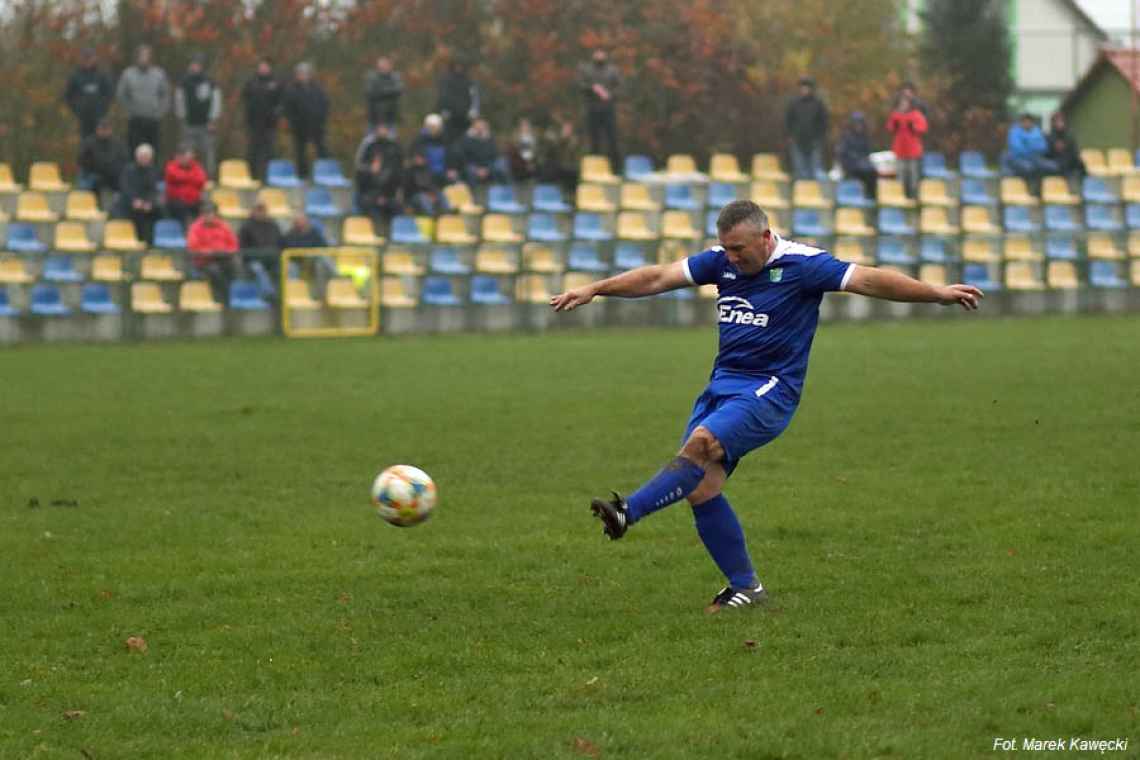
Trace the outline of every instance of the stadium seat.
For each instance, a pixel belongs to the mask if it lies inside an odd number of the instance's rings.
[[[920,242],[919,257],[921,261],[926,262],[940,264],[947,263],[950,259],[946,249],[946,243],[944,237],[936,236],[924,236]]]
[[[336,159],[316,159],[313,165],[313,181],[315,185],[327,188],[348,188],[352,186],[352,182],[344,175],[341,165]]]
[[[508,214],[522,214],[527,212],[527,207],[520,202],[516,194],[514,184],[493,184],[488,189],[488,198],[487,207],[490,212]]]
[[[918,280],[937,286],[944,286],[948,284],[949,280],[946,266],[942,264],[932,263],[925,263],[920,265],[918,272]]]
[[[906,196],[902,182],[895,179],[880,179],[878,183],[878,202],[879,206],[909,209],[916,207],[916,201]]]
[[[1040,201],[1030,193],[1025,180],[1020,177],[1006,177],[1001,178],[1000,189],[1000,197],[1003,204],[1007,205],[1030,206],[1037,206]]]
[[[895,265],[908,266],[915,263],[914,256],[909,252],[905,241],[897,237],[883,236],[878,238],[877,243],[876,259],[878,263]]]
[[[285,159],[272,159],[267,163],[266,184],[271,187],[282,188],[300,188],[304,183],[298,175],[296,168],[292,161]]]
[[[58,287],[52,284],[36,284],[32,289],[30,296],[30,311],[33,315],[42,316],[67,316],[71,315],[71,310],[64,305],[61,293]]]
[[[919,190],[919,203],[923,206],[954,207],[958,205],[958,200],[949,194],[945,180],[934,178],[925,178],[920,181]]]
[[[1003,242],[1003,256],[1006,261],[1039,261],[1043,258],[1041,253],[1034,249],[1032,242],[1029,237],[1021,235],[1010,235],[1005,238]]]
[[[651,160],[648,156],[637,154],[625,156],[623,171],[624,177],[628,180],[639,182],[654,172],[654,168]]]
[[[635,244],[619,242],[615,248],[614,261],[615,268],[619,270],[627,270],[646,265],[648,263],[643,246]]]
[[[948,210],[944,207],[938,206],[924,206],[920,211],[919,230],[922,234],[927,235],[956,236],[959,232],[959,228],[950,221]]]
[[[563,242],[568,239],[566,234],[562,231],[554,215],[547,213],[533,213],[527,219],[527,239],[543,242]]]
[[[559,186],[552,184],[537,184],[534,189],[532,199],[533,210],[548,213],[569,213],[574,209],[566,202]]]
[[[136,312],[146,314],[165,314],[173,311],[172,306],[163,299],[159,284],[152,282],[134,282],[131,287],[131,309]]]
[[[390,248],[381,255],[381,269],[385,275],[418,276],[424,275],[424,268],[418,261],[414,253],[406,249]]]
[[[1020,291],[1035,290],[1040,290],[1044,288],[1044,284],[1034,264],[1026,261],[1014,261],[1005,266],[1005,287],[1010,290]]]
[[[789,201],[781,191],[778,183],[770,180],[757,180],[752,182],[750,190],[751,200],[767,212],[772,209],[788,209],[790,205]]]
[[[1125,258],[1125,253],[1118,248],[1112,235],[1102,232],[1093,232],[1088,234],[1086,242],[1087,254],[1089,259],[1112,260],[1117,260]]]
[[[1047,281],[1050,288],[1057,289],[1075,289],[1081,286],[1075,263],[1068,261],[1049,261],[1047,269]]]
[[[599,214],[587,212],[580,212],[575,215],[573,223],[573,239],[600,241],[604,241],[613,239],[613,235],[604,228],[602,218]]]
[[[689,212],[674,210],[664,212],[662,222],[662,237],[668,239],[697,241],[701,238],[700,230],[693,226]]]
[[[471,268],[452,247],[434,247],[429,254],[429,267],[431,271],[440,274],[461,276],[471,273]]]
[[[657,245],[656,258],[656,263],[663,264],[671,263],[686,258],[691,252],[691,246],[685,241],[678,239],[664,239]]]
[[[20,221],[50,223],[58,221],[59,215],[50,209],[46,196],[42,192],[32,191],[24,191],[17,198],[15,218]]]
[[[806,236],[814,238],[830,236],[833,232],[825,224],[820,210],[813,208],[796,208],[793,212],[792,224],[793,228],[793,234],[799,236]]]
[[[55,228],[55,235],[53,248],[58,251],[85,253],[96,251],[96,245],[88,238],[85,223],[68,221],[58,223]]]
[[[368,301],[362,297],[353,281],[350,277],[337,277],[329,280],[326,285],[325,302],[330,308],[339,309],[360,309],[369,307]],[[382,290],[387,288],[389,281],[399,282],[399,277],[383,277],[382,282]]]
[[[19,193],[23,188],[23,186],[15,182],[11,167],[11,165],[5,162],[0,162],[0,194],[12,194]]]
[[[783,211],[773,209],[771,210],[765,209],[769,222],[769,226],[772,231],[779,235],[783,235],[787,233],[787,228],[784,223],[785,216]]]
[[[380,304],[386,308],[411,308],[416,306],[417,300],[414,294],[407,289],[404,279],[399,277],[383,277],[380,284]],[[362,302],[357,308],[368,305],[361,298]]]
[[[468,215],[479,215],[484,212],[484,208],[476,203],[473,195],[468,185],[460,182],[447,185],[443,189],[443,195],[453,212]]]
[[[712,181],[717,182],[736,184],[747,182],[750,178],[742,172],[736,156],[732,154],[722,153],[716,153],[711,156],[710,161],[709,176]]]
[[[1045,237],[1045,256],[1050,259],[1067,260],[1076,260],[1078,257],[1078,252],[1076,244],[1072,236],[1066,235],[1050,235]]]
[[[1002,289],[1001,284],[993,279],[990,274],[989,268],[986,264],[980,263],[966,263],[963,268],[963,281],[965,284],[972,285],[986,291],[998,291]]]
[[[181,223],[174,219],[162,219],[157,221],[154,230],[154,247],[159,249],[177,251],[185,250],[187,243]]]
[[[968,150],[961,153],[959,159],[959,170],[963,177],[977,179],[989,179],[997,176],[996,172],[988,168],[984,157],[979,151]]]
[[[581,158],[579,175],[581,182],[608,184],[615,184],[619,182],[619,178],[614,175],[608,158],[600,155],[586,155]]]
[[[731,202],[737,200],[737,191],[735,186],[731,184],[723,182],[711,182],[708,187],[708,192],[706,206],[713,208],[719,209]]]
[[[578,210],[602,213],[610,213],[616,210],[616,206],[608,197],[605,189],[602,185],[593,183],[582,183],[577,186],[576,195],[576,206]]]
[[[373,248],[384,245],[385,239],[375,233],[372,220],[366,216],[349,216],[342,221],[341,240],[344,245],[367,247]],[[393,242],[400,243],[427,243],[428,241],[421,231],[414,218],[406,216],[394,217],[392,224],[393,233]]]
[[[116,255],[100,255],[95,257],[92,262],[92,268],[91,279],[100,282],[121,282],[126,280],[127,276],[123,269],[122,258]]]
[[[859,236],[872,236],[876,234],[876,229],[866,224],[863,210],[859,208],[841,207],[836,211],[835,226],[836,235]]]
[[[325,218],[342,216],[343,211],[336,204],[332,195],[328,188],[323,186],[310,187],[305,191],[304,202],[305,213],[311,217]]]
[[[622,183],[620,197],[620,205],[623,209],[639,211],[661,211],[661,205],[653,198],[647,185],[635,182]]]
[[[140,279],[162,282],[176,282],[185,279],[183,272],[176,267],[173,258],[166,254],[149,254],[143,256],[140,263]]]
[[[1043,178],[1041,198],[1042,202],[1053,205],[1075,205],[1080,203],[1081,198],[1072,192],[1065,177],[1051,176]]]
[[[1048,231],[1057,232],[1070,232],[1078,230],[1079,226],[1072,209],[1064,206],[1046,206],[1044,210],[1044,226]],[[1019,229],[1015,231],[1033,232],[1037,230],[1033,229]]]
[[[424,279],[421,286],[421,299],[425,304],[433,306],[462,306],[462,300],[456,292],[451,278],[440,276],[429,276]]]
[[[441,243],[452,245],[472,245],[478,242],[478,238],[468,231],[464,217],[458,214],[445,214],[438,217],[436,224],[436,240]]]
[[[564,268],[558,255],[552,247],[539,243],[526,243],[523,248],[523,270],[547,274],[560,273]]]
[[[1112,175],[1107,163],[1105,154],[1102,150],[1094,148],[1085,148],[1080,151],[1081,158],[1089,175],[1097,177],[1106,177]]]
[[[1140,203],[1129,203],[1125,208],[1125,225],[1131,229],[1140,229]]]
[[[1122,148],[1111,148],[1107,150],[1107,166],[1110,173],[1114,175],[1125,176],[1130,175],[1137,172],[1137,168],[1133,161],[1133,157],[1129,150]]]
[[[291,278],[286,281],[284,304],[285,308],[310,311],[319,309],[322,305],[312,297],[308,283],[304,280],[297,278]]]
[[[26,284],[30,283],[35,279],[29,271],[25,262],[21,259],[17,257],[6,256],[0,260],[0,283],[9,284]]]
[[[1140,258],[1140,231],[1131,231],[1128,236],[1127,245],[1128,255],[1131,257]]]
[[[684,301],[694,300],[696,298],[695,291],[691,288],[683,288],[669,291],[667,291],[659,294],[655,297],[667,300]]]
[[[577,241],[572,244],[568,254],[567,263],[567,268],[576,271],[583,271],[595,273],[602,273],[608,271],[610,267],[603,261],[595,244],[585,241]]]
[[[670,182],[665,185],[665,208],[689,211],[697,211],[700,207],[692,185],[684,182]]]
[[[239,159],[230,159],[220,162],[218,173],[218,183],[219,187],[235,190],[255,190],[261,186],[260,182],[252,178],[247,161]]]
[[[502,292],[499,277],[484,275],[476,275],[471,278],[471,301],[476,304],[487,305],[507,305],[511,303],[511,298]]]
[[[989,208],[982,206],[965,206],[962,210],[962,226],[963,232],[970,234],[993,235],[1001,233],[1001,229],[994,224],[991,218]]]
[[[719,211],[716,209],[708,209],[705,214],[705,229],[704,231],[706,238],[714,239],[718,237],[717,221],[719,216]]]
[[[482,239],[487,242],[500,243],[523,243],[523,236],[514,230],[510,216],[501,214],[487,214],[482,217]]]
[[[1106,232],[1118,232],[1123,231],[1124,227],[1123,223],[1117,219],[1113,211],[1114,206],[1099,204],[1087,204],[1085,208],[1085,224],[1088,229]]]
[[[82,281],[85,277],[76,269],[74,259],[69,255],[48,256],[43,262],[41,277],[45,281],[54,282],[73,283]]]
[[[1122,199],[1125,203],[1140,203],[1140,174],[1127,176],[1122,179],[1122,189],[1121,193]]]
[[[1120,196],[1114,191],[1109,186],[1103,178],[1093,177],[1089,176],[1084,178],[1082,185],[1082,191],[1081,196],[1085,203],[1110,204],[1116,204],[1120,203]],[[1046,178],[1047,181],[1054,178]]]
[[[415,217],[404,215],[400,215],[393,218],[391,224],[391,239],[393,243],[412,244],[426,244],[430,242],[417,223]],[[368,222],[371,230],[371,221],[366,217],[351,217],[345,220],[346,233],[351,219],[362,219]],[[354,224],[357,228],[363,227],[359,221]],[[349,242],[346,237],[345,242]]]
[[[287,194],[280,187],[266,187],[257,192],[257,202],[264,204],[269,216],[275,219],[291,219],[293,215],[293,210]]]
[[[666,163],[665,173],[668,175],[694,175],[699,173],[696,162],[693,156],[689,154],[673,154],[668,156]]]
[[[853,179],[845,179],[840,181],[836,187],[836,205],[843,207],[866,208],[874,207],[875,202],[866,196],[865,187],[861,181]]]
[[[223,306],[215,300],[207,282],[197,280],[183,282],[179,290],[179,309],[186,312],[203,313],[220,312]],[[292,280],[288,282],[301,282],[298,280]]]
[[[262,296],[257,283],[250,281],[237,280],[229,283],[228,296],[228,308],[240,311],[260,311],[269,309],[269,304]]]
[[[773,153],[758,153],[753,156],[751,164],[751,172],[753,179],[780,182],[788,182],[789,176],[782,170],[778,155]]]
[[[0,287],[0,317],[14,317],[19,315],[19,310],[12,306],[11,300],[8,291],[6,287]]]
[[[108,220],[104,227],[103,238],[103,248],[113,251],[128,252],[135,252],[145,250],[146,246],[144,242],[138,239],[134,226],[129,220]]]
[[[1120,276],[1118,266],[1111,261],[1099,260],[1090,262],[1089,267],[1089,284],[1094,287],[1101,288],[1124,288],[1128,286],[1127,281]]]
[[[849,238],[840,238],[835,244],[833,252],[836,258],[848,262],[863,265],[873,265],[873,259],[866,254],[866,250],[862,241]]]
[[[796,180],[793,186],[793,193],[792,204],[797,209],[829,209],[834,205],[830,198],[826,197],[819,182],[815,180]]]
[[[228,220],[243,220],[249,217],[249,210],[245,208],[238,193],[233,188],[216,188],[211,192],[210,199],[217,205],[219,215]]]
[[[618,215],[617,224],[617,235],[618,239],[646,241],[658,239],[658,234],[650,227],[648,213],[639,211],[623,211]]]
[[[97,222],[105,220],[106,214],[99,209],[95,194],[87,190],[74,190],[69,193],[66,200],[65,217],[70,220],[85,222]]]
[[[975,178],[965,178],[961,181],[960,196],[960,200],[963,205],[973,205],[990,206],[996,204],[996,199],[990,195],[983,180]]]
[[[32,163],[29,169],[29,177],[28,184],[29,190],[41,192],[65,192],[71,189],[70,183],[63,182],[59,165],[52,161],[40,161]]]
[[[1032,217],[1028,206],[1004,206],[1003,211],[1003,224],[1006,232],[1021,233],[1035,233],[1040,231],[1040,225]],[[1064,207],[1048,207],[1051,208],[1065,210]]]
[[[515,274],[520,270],[515,252],[501,246],[490,245],[480,247],[476,254],[475,261],[475,271],[482,273],[505,275],[506,274]]]
[[[952,178],[952,173],[948,168],[944,154],[937,152],[925,152],[922,158],[922,176],[942,180],[947,180]]]
[[[970,238],[963,241],[962,254],[963,260],[967,262],[975,262],[988,263],[1000,261],[1001,257],[993,240],[985,239]]]
[[[908,236],[916,234],[916,228],[908,221],[906,213],[903,209],[895,207],[879,207],[877,227],[881,234]]]
[[[537,304],[549,304],[552,294],[547,286],[546,277],[536,274],[528,274],[519,277],[515,284],[515,293],[516,301],[520,303]]]

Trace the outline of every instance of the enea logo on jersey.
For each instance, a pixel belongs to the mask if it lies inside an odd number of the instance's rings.
[[[755,312],[753,305],[746,299],[733,296],[726,296],[718,299],[718,322],[725,324],[731,324],[750,325],[758,327],[766,327],[769,320],[769,314]]]

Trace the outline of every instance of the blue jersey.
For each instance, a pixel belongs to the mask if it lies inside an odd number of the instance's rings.
[[[718,289],[719,348],[710,382],[742,377],[777,378],[798,396],[802,390],[823,293],[844,289],[856,265],[840,261],[821,249],[776,237],[776,248],[763,269],[755,275],[744,275],[730,263],[722,247],[718,245],[683,261],[686,278],[694,285],[715,284]]]

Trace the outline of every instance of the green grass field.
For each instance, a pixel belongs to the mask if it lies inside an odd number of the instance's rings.
[[[612,487],[629,491],[671,456],[715,350],[714,329],[576,332],[541,336],[472,336],[313,342],[262,340],[103,346],[37,346],[0,351],[1,421],[0,757],[121,758],[168,757],[815,758],[957,758],[993,756],[994,737],[1130,738],[1124,757],[1140,757],[1140,320],[1134,318],[984,320],[963,316],[946,322],[823,326],[799,414],[783,438],[745,460],[726,491],[742,516],[762,578],[775,597],[770,610],[707,617],[701,611],[722,582],[695,535],[688,506],[675,505],[611,544],[588,514],[588,499]],[[376,471],[393,462],[417,464],[434,475],[442,498],[434,519],[415,529],[390,528],[371,512],[367,488]],[[128,649],[129,636],[146,640],[146,653]]]

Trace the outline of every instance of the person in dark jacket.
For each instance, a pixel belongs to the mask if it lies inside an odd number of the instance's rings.
[[[378,154],[382,156],[386,168],[394,170],[398,173],[403,165],[404,159],[403,149],[394,138],[393,128],[382,122],[376,125],[363,139],[355,152],[353,164],[356,169],[364,168],[370,165],[374,156]]]
[[[281,110],[282,89],[273,72],[271,61],[265,57],[258,62],[255,74],[244,85],[241,94],[245,115],[248,142],[247,159],[253,178],[264,181],[267,163],[275,153],[276,130]]]
[[[159,215],[160,202],[158,186],[161,176],[154,162],[154,150],[149,144],[143,143],[135,151],[135,161],[124,169],[120,181],[120,217],[132,219],[138,238],[149,245],[152,241],[153,226]]]
[[[106,193],[113,193],[118,190],[123,170],[129,160],[122,141],[114,139],[110,123],[105,120],[98,123],[94,134],[82,140],[79,153],[80,186],[93,191],[101,198]]]
[[[282,248],[309,248],[328,247],[328,242],[321,230],[312,225],[307,215],[302,212],[295,215],[291,226],[285,233],[282,239]]]
[[[329,108],[328,96],[322,86],[313,77],[312,68],[307,62],[295,66],[295,79],[286,89],[283,96],[283,107],[293,135],[298,175],[304,178],[309,177],[309,165],[307,146],[313,144],[318,158],[325,158],[328,154],[325,139]]]
[[[569,193],[578,184],[581,146],[572,120],[556,112],[551,123],[544,132],[539,147],[539,176],[542,181],[560,184]]]
[[[258,280],[263,283],[263,290],[270,294],[275,293],[280,273],[280,253],[283,242],[283,235],[276,221],[269,217],[265,202],[258,201],[251,210],[250,216],[242,225],[239,232],[239,245],[242,258]]]
[[[400,99],[405,89],[401,75],[393,69],[391,58],[382,56],[377,59],[375,67],[367,76],[365,90],[369,128],[382,124],[394,129],[398,124]]]
[[[195,54],[183,79],[175,90],[174,111],[182,126],[183,143],[190,144],[208,175],[212,176],[216,173],[215,133],[222,109],[222,93],[220,87],[204,72],[205,58],[200,54]]]
[[[399,196],[400,192],[400,173],[395,167],[386,166],[382,152],[375,152],[368,165],[357,168],[355,179],[355,202],[360,212],[372,218],[374,226],[388,223],[393,215],[399,214],[402,210]]]
[[[606,50],[594,49],[591,61],[580,66],[578,72],[578,83],[585,99],[587,128],[592,153],[608,156],[614,171],[618,170],[620,158],[618,143],[616,115],[616,98],[621,79],[618,69],[608,61]]]
[[[114,86],[109,76],[97,68],[97,60],[93,49],[86,48],[81,52],[80,63],[68,80],[64,96],[65,101],[79,123],[81,141],[94,135],[98,124],[104,119],[110,107],[114,93]]]
[[[403,171],[404,181],[404,199],[414,213],[430,216],[448,212],[450,208],[423,153],[414,153],[407,168]]]
[[[877,197],[877,186],[878,172],[870,160],[871,146],[865,118],[861,112],[853,112],[850,117],[849,121],[841,136],[838,148],[839,163],[846,177],[860,180],[864,186],[867,197],[873,200]]]
[[[412,145],[412,156],[421,156],[432,177],[437,189],[445,185],[458,179],[458,172],[448,164],[448,150],[443,133],[443,118],[437,114],[429,114],[425,119],[423,128]]]
[[[485,119],[479,118],[473,122],[466,135],[453,146],[451,161],[452,167],[460,173],[471,187],[493,183],[504,183],[509,181],[500,159],[499,149],[491,135],[489,123]]]
[[[816,94],[814,81],[809,77],[802,77],[799,83],[799,95],[790,102],[786,112],[785,123],[791,150],[793,170],[796,179],[814,179],[823,169],[822,148],[827,135],[829,118],[827,107]]]
[[[438,82],[438,97],[437,110],[444,120],[444,140],[449,146],[464,135],[472,122],[480,113],[480,88],[469,76],[467,63],[453,59],[449,64],[447,70]]]
[[[1073,180],[1080,182],[1086,174],[1086,168],[1080,155],[1080,151],[1075,138],[1069,130],[1067,125],[1067,121],[1063,113],[1058,111],[1051,116],[1050,123],[1050,131],[1047,137],[1048,148],[1045,157],[1055,162],[1059,173]]]

